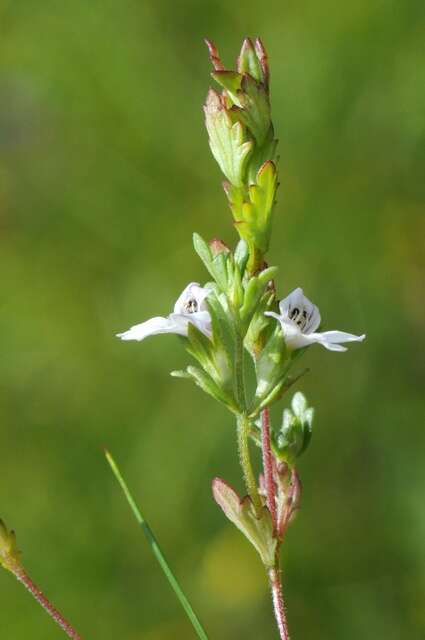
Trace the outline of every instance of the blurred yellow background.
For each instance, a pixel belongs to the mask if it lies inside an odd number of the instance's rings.
[[[168,376],[188,360],[175,336],[154,337],[141,344],[119,342],[113,335],[153,315],[166,315],[188,281],[205,281],[206,275],[190,244],[193,231],[234,244],[236,238],[220,183],[221,175],[209,153],[201,106],[210,82],[205,35],[215,40],[226,63],[231,64],[245,35],[261,36],[271,56],[273,117],[280,144],[280,186],[270,261],[280,267],[278,286],[282,297],[298,285],[319,306],[327,328],[367,334],[366,342],[338,355],[313,346],[302,362],[312,370],[299,386],[317,409],[312,444],[299,466],[304,485],[303,506],[284,547],[284,586],[293,640],[419,640],[425,637],[424,381],[425,91],[424,5],[421,0],[268,2],[93,0],[0,3],[0,323],[2,342],[0,365],[0,515],[16,530],[28,570],[87,639],[166,640],[195,637],[138,529],[102,456],[104,444],[113,451],[212,640],[276,638],[266,583],[255,551],[232,529],[210,497],[210,478],[219,474],[242,491],[232,418],[191,384]],[[0,574],[0,636],[12,640],[59,640],[62,634],[8,574]]]

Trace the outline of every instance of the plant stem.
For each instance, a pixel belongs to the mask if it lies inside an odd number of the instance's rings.
[[[270,423],[269,408],[264,408],[261,414],[262,436],[262,449],[264,476],[266,489],[267,501],[267,505],[271,516],[273,527],[273,532],[277,532],[276,490],[274,479],[273,468],[274,463],[271,449],[270,432]]]
[[[109,452],[105,451],[106,458],[119,484],[138,523],[141,527],[156,558],[176,595],[194,628],[198,636],[202,640],[208,640],[208,637],[192,607],[179,584],[170,567],[149,525],[142,514],[135,501],[115,461]]]
[[[42,592],[35,584],[26,572],[22,567],[18,567],[13,572],[18,581],[22,583],[35,599],[48,614],[59,626],[66,634],[70,638],[73,640],[82,640],[82,638],[71,625],[63,616],[52,604]]]
[[[239,456],[246,487],[248,494],[251,498],[257,517],[261,517],[262,503],[258,491],[256,479],[251,463],[249,447],[249,431],[250,425],[248,417],[244,414],[240,414],[237,419],[237,429]]]
[[[289,640],[289,636],[282,590],[280,565],[277,550],[276,555],[276,562],[274,567],[270,569],[268,573],[272,595],[275,616],[280,635],[281,640]]]
[[[237,435],[239,456],[245,482],[247,493],[251,498],[257,517],[260,517],[262,509],[262,503],[258,491],[256,478],[252,466],[249,447],[249,435],[250,425],[248,416],[246,414],[246,397],[244,367],[244,348],[242,335],[238,334],[236,339],[235,356],[235,386],[237,401],[240,408],[241,412],[237,417]]]

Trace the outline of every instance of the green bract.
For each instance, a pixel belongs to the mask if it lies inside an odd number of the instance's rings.
[[[230,521],[238,528],[253,545],[260,555],[263,563],[266,567],[272,567],[275,562],[275,553],[277,544],[277,540],[273,536],[273,529],[270,514],[265,507],[262,510],[259,518],[256,514],[250,497],[246,496],[241,499],[234,489],[225,482],[219,478],[214,478],[212,485],[212,489],[214,498]]]

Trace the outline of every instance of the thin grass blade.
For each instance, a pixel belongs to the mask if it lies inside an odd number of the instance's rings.
[[[105,450],[105,455],[114,475],[120,486],[135,517],[138,523],[141,527],[152,550],[159,564],[188,617],[196,632],[198,637],[202,640],[208,640],[208,637],[198,618],[173,573],[150,527],[140,510],[133,497],[115,461],[109,451]]]

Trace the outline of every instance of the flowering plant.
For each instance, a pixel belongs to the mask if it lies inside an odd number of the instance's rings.
[[[248,37],[244,42],[235,69],[226,69],[214,44],[207,40],[213,70],[212,77],[221,87],[221,92],[209,90],[204,108],[210,148],[225,177],[224,188],[240,239],[234,251],[218,240],[207,243],[198,234],[194,234],[194,247],[211,279],[202,287],[195,283],[189,284],[177,300],[173,313],[166,318],[154,317],[118,335],[123,340],[141,340],[150,335],[167,332],[183,335],[186,348],[196,362],[182,371],[173,371],[172,375],[193,381],[204,391],[228,408],[236,417],[240,461],[247,493],[243,498],[221,478],[215,478],[212,483],[213,497],[227,517],[255,547],[267,571],[272,591],[275,615],[281,639],[289,638],[283,601],[280,574],[280,549],[286,529],[300,503],[301,486],[296,467],[297,459],[308,446],[312,431],[313,411],[300,391],[294,395],[290,409],[284,409],[281,427],[276,431],[270,426],[269,408],[286,394],[302,373],[292,373],[294,364],[307,347],[317,343],[332,351],[347,351],[342,343],[361,341],[366,337],[338,331],[317,332],[322,322],[319,310],[298,287],[283,300],[278,301],[275,280],[278,268],[267,266],[265,259],[271,237],[273,213],[278,185],[276,148],[277,144],[271,119],[268,60],[264,46],[258,38],[254,44]],[[258,480],[255,476],[251,461],[250,440],[262,450],[263,472]],[[245,370],[251,364],[256,380],[255,394],[248,398],[245,382]]]
[[[193,237],[194,248],[208,273],[208,280],[203,286],[193,281],[185,287],[169,315],[151,318],[117,335],[122,341],[141,341],[149,336],[166,333],[178,334],[193,361],[183,370],[172,372],[172,376],[190,380],[229,410],[235,419],[240,462],[245,488],[242,497],[220,477],[212,480],[213,497],[226,516],[254,546],[264,566],[270,583],[275,616],[281,640],[289,638],[281,585],[280,551],[287,529],[300,505],[301,485],[297,470],[297,459],[307,448],[311,439],[314,412],[301,392],[294,393],[289,408],[283,408],[281,425],[273,429],[270,420],[270,406],[282,400],[304,372],[294,370],[300,356],[315,342],[332,351],[346,351],[345,343],[364,340],[365,336],[338,331],[320,331],[322,316],[300,287],[279,301],[277,290],[277,267],[266,264],[266,256],[271,239],[273,215],[278,187],[276,141],[271,116],[268,58],[264,47],[259,38],[253,43],[248,37],[243,43],[235,69],[226,69],[213,42],[207,41],[213,69],[212,76],[221,90],[209,89],[204,109],[211,151],[225,177],[224,189],[239,239],[234,251],[219,240],[207,242],[196,232]],[[34,584],[23,568],[14,533],[0,521],[0,564],[20,580],[69,637],[80,640],[80,636]],[[171,572],[152,532],[134,502],[111,456],[107,457],[160,564],[190,618],[200,639],[207,636]],[[261,452],[263,470],[258,479],[253,471],[252,456],[254,447]],[[256,383],[252,393],[248,393],[246,377],[250,366]]]

